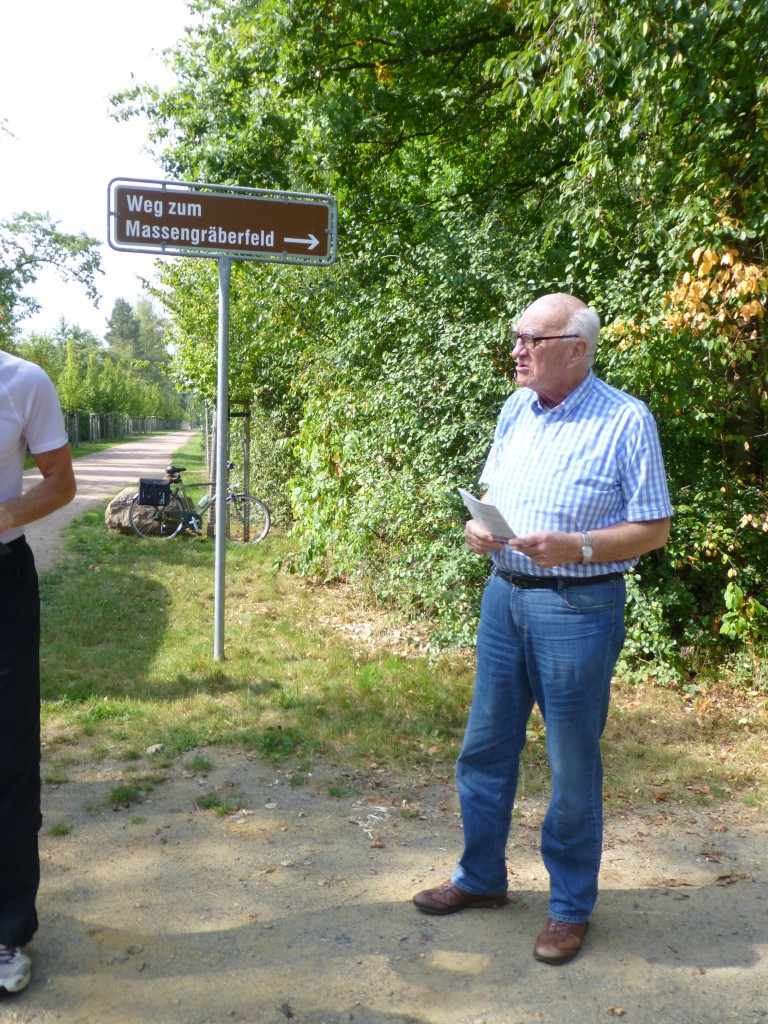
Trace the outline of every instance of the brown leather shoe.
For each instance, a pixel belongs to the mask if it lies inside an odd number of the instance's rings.
[[[571,960],[579,953],[589,922],[575,923],[559,921],[549,917],[545,926],[536,939],[533,954],[536,959],[547,964],[556,965],[562,964]]]
[[[459,889],[450,879],[438,886],[419,892],[413,898],[413,902],[419,910],[425,913],[436,915],[446,915],[470,908],[498,908],[507,902],[507,891],[496,894],[473,894]]]

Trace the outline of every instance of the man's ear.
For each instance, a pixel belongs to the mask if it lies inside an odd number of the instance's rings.
[[[571,349],[570,361],[571,365],[577,365],[587,358],[588,352],[588,345],[586,340],[580,338],[572,344]]]

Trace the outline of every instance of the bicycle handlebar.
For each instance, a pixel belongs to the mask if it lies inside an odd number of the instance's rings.
[[[177,467],[173,465],[167,466],[165,471],[167,476],[172,477],[176,477],[180,474],[187,471],[186,467]],[[227,470],[230,471],[235,468],[235,463],[228,461],[227,464]]]

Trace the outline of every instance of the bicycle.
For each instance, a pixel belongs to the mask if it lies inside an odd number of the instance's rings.
[[[215,491],[205,494],[198,502],[189,496],[181,475],[187,468],[170,465],[166,469],[166,480],[140,478],[139,492],[130,505],[129,520],[133,533],[142,538],[168,540],[178,535],[185,529],[198,536],[203,536],[203,524],[207,517],[205,536],[215,535],[215,517],[206,514],[215,510],[218,496]],[[266,537],[271,525],[270,513],[266,505],[259,499],[243,492],[234,491],[228,484],[225,501],[227,506],[227,538],[233,542],[257,544]],[[228,473],[234,468],[234,463],[227,462]]]

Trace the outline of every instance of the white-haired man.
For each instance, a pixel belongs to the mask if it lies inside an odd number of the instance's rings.
[[[414,904],[424,913],[447,914],[470,908],[497,906],[507,901],[507,875],[505,853],[528,719],[536,702],[544,718],[552,784],[550,803],[542,826],[541,853],[551,880],[547,922],[534,943],[534,957],[547,964],[562,964],[578,954],[596,901],[602,846],[602,767],[600,740],[607,719],[611,677],[624,640],[625,573],[644,554],[665,544],[672,514],[655,423],[644,403],[603,383],[591,370],[600,324],[595,312],[573,295],[550,294],[537,299],[524,312],[512,333],[518,388],[504,404],[480,482],[488,488],[483,497],[498,507],[517,536],[503,544],[471,519],[464,530],[471,551],[493,558],[493,570],[484,590],[478,634],[475,692],[456,774],[464,828],[464,852],[450,881],[415,895]]]

